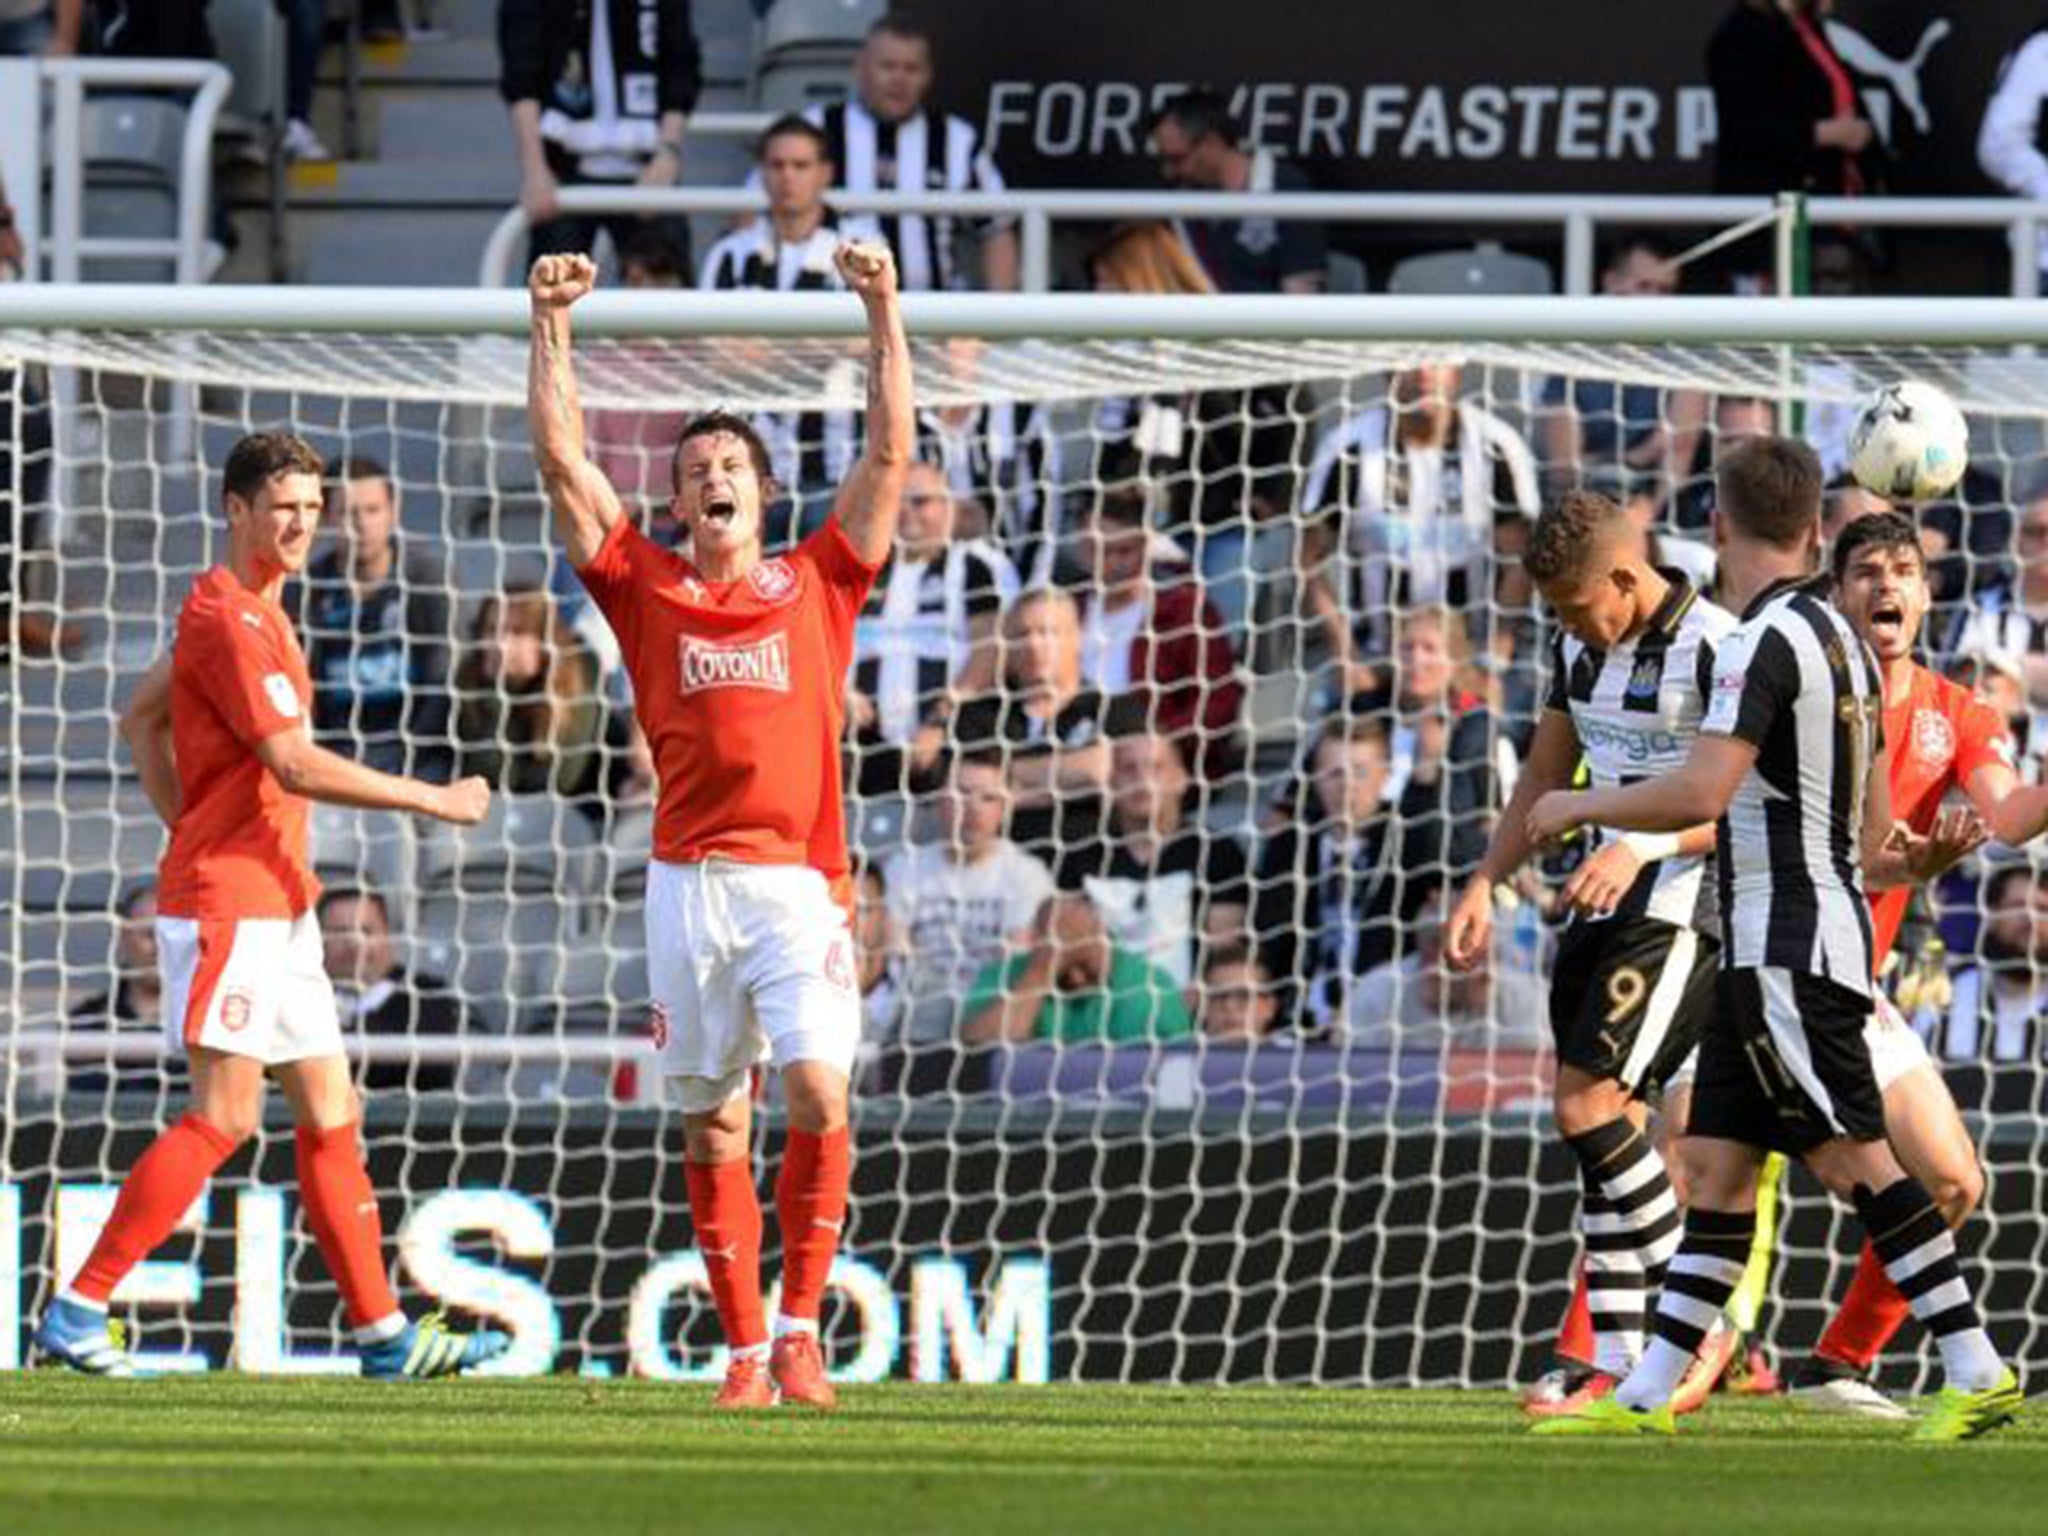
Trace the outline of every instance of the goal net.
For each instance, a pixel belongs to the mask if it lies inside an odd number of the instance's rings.
[[[2041,365],[2021,348],[1808,345],[1787,343],[1451,340],[1427,342],[968,334],[917,339],[920,459],[899,556],[863,616],[849,696],[848,817],[862,872],[857,928],[868,1031],[856,1083],[856,1193],[826,1323],[845,1378],[1500,1384],[1541,1370],[1574,1279],[1576,1178],[1549,1125],[1546,981],[1569,850],[1521,879],[1479,976],[1450,977],[1441,963],[1442,905],[1480,853],[1540,707],[1546,636],[1518,555],[1541,501],[1573,483],[1607,489],[1639,513],[1668,564],[1710,574],[1710,464],[1735,436],[1797,430],[1840,471],[1852,402],[1885,379],[1930,378],[1961,398],[1973,421],[1973,465],[1956,501],[1920,511],[1937,596],[1924,649],[2014,718],[2029,778],[2040,775],[2048,581],[2028,502],[2047,463]],[[115,727],[195,575],[225,551],[218,471],[238,434],[289,426],[337,466],[330,524],[294,601],[315,674],[321,739],[387,768],[488,773],[502,793],[476,830],[321,810],[313,826],[328,952],[367,1097],[366,1146],[406,1297],[496,1319],[518,1340],[503,1370],[704,1378],[722,1364],[649,1041],[643,903],[652,814],[647,770],[614,644],[552,544],[527,440],[519,317],[463,333],[379,325],[373,297],[348,331],[333,322],[0,329],[0,502],[9,602],[0,873],[0,1368],[21,1363],[29,1318],[87,1251],[118,1180],[184,1091],[153,989],[149,883],[163,840]],[[1966,1244],[2001,1349],[2043,1364],[2042,903],[2029,851],[1993,849],[1919,899],[1890,983],[1938,1056],[1982,1146],[1990,1191]],[[757,414],[788,495],[770,520],[778,541],[815,528],[860,443],[860,358],[843,329],[744,339],[612,324],[578,344],[592,449],[648,529],[665,539],[669,449],[687,413],[716,405]],[[310,1372],[350,1368],[335,1293],[301,1220],[278,1119],[116,1298],[159,1365]],[[1755,1335],[1786,1353],[1809,1345],[1854,1260],[1854,1224],[1795,1174]],[[1931,1356],[1911,1329],[1885,1367],[1895,1385],[1923,1379]],[[759,1155],[780,1150],[772,1090]]]

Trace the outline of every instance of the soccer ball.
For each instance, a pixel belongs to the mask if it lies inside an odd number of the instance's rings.
[[[1910,380],[1881,386],[1862,407],[1851,431],[1849,465],[1856,481],[1875,495],[1910,502],[1923,502],[1943,496],[1960,481],[1968,460],[1968,431],[1963,413],[1945,392],[1926,382]]]

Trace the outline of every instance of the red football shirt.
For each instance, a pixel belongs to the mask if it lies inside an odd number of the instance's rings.
[[[1894,705],[1888,701],[1884,713],[1885,740],[1891,745],[1890,787],[1893,816],[1922,834],[1931,826],[1949,789],[1964,787],[1979,768],[1995,763],[2014,764],[2014,749],[2005,720],[1970,691],[1915,664],[1908,696]],[[1891,948],[1909,902],[1910,888],[1898,887],[1873,894],[1874,960],[1880,969]]]
[[[158,900],[163,915],[204,919],[293,918],[311,908],[320,890],[307,861],[308,801],[286,792],[256,754],[255,745],[277,732],[308,729],[313,692],[305,658],[289,621],[279,605],[247,589],[227,567],[214,567],[197,579],[181,610],[174,642],[171,717],[182,804],[160,872]]]
[[[785,557],[763,561],[737,582],[709,582],[687,559],[650,541],[622,517],[580,575],[620,643],[660,783],[653,851],[664,862],[689,863],[715,857],[748,863],[809,865],[836,882],[849,871],[839,767],[845,684],[852,657],[854,624],[879,569],[863,564],[835,518]]]

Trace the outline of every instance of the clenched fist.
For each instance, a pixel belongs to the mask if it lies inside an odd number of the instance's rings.
[[[566,308],[590,292],[596,285],[597,270],[595,262],[586,254],[543,255],[535,260],[529,274],[529,295],[535,309]]]
[[[865,300],[892,294],[896,291],[897,277],[893,255],[885,242],[850,240],[840,244],[834,252],[835,264],[848,289]]]
[[[457,825],[473,825],[482,820],[489,809],[491,790],[487,781],[481,777],[471,776],[437,788],[432,814],[438,819]]]

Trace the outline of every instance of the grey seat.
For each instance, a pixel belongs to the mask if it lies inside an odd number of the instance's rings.
[[[224,105],[223,118],[247,132],[274,118],[281,121],[284,113],[285,57],[285,24],[275,0],[210,0],[210,18],[218,60],[230,70],[234,82]]]
[[[395,922],[402,927],[409,916],[416,869],[410,819],[395,812],[367,812],[316,803],[310,817],[310,852],[316,873],[330,886],[362,885],[381,894]]]
[[[87,237],[173,239],[177,234],[183,142],[187,111],[180,103],[154,96],[92,96],[84,103],[82,120],[83,232]],[[168,253],[162,257],[95,257],[86,260],[87,275],[96,281],[165,282],[176,279],[176,259]]]
[[[757,57],[755,98],[763,108],[773,111],[796,111],[816,101],[838,99],[846,96],[852,63],[870,25],[887,9],[875,0],[777,0],[763,19],[760,48]]]
[[[1390,293],[1412,295],[1474,294],[1546,295],[1556,291],[1548,265],[1535,258],[1510,252],[1493,242],[1482,242],[1469,249],[1434,252],[1408,258],[1395,266],[1388,283]]]

